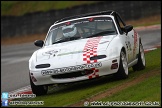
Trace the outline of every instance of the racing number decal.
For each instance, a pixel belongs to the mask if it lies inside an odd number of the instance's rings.
[[[96,60],[90,60],[90,57],[95,56],[97,56],[97,49],[99,42],[102,37],[97,37],[93,38],[90,38],[85,45],[83,52],[83,61],[84,61],[89,64],[90,63],[94,63],[98,61]],[[95,72],[93,74],[88,76],[89,78],[89,79],[97,77],[99,77],[99,73],[98,75],[99,69],[93,68],[91,69]]]
[[[127,50],[130,51],[132,50],[131,47],[130,41],[126,41],[128,42],[125,42],[127,47]]]
[[[134,42],[133,55],[134,58],[135,54],[137,47],[137,33],[134,29]]]

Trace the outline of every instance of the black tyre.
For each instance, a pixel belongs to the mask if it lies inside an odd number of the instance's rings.
[[[126,55],[124,52],[125,51],[121,51],[120,55],[120,59],[119,68],[117,72],[118,73],[113,74],[115,75],[115,78],[120,79],[124,79],[128,77],[128,65]]]
[[[146,64],[145,60],[145,56],[143,46],[141,42],[140,43],[139,48],[138,61],[136,65],[132,66],[133,70],[136,71],[142,70],[145,69]]]
[[[35,95],[38,96],[47,94],[48,88],[48,86],[42,85],[36,86],[38,85],[35,85],[32,81],[30,76],[30,83],[33,94],[37,94]]]

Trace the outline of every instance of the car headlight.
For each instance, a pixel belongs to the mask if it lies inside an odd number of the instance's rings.
[[[35,68],[45,68],[50,67],[50,64],[38,64],[40,65],[36,65]]]
[[[90,57],[90,60],[95,60],[102,59],[108,57],[105,55],[98,55],[96,56]]]

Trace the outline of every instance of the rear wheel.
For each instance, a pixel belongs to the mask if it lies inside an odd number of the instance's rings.
[[[119,68],[117,72],[116,74],[115,72],[115,77],[118,79],[124,79],[128,77],[128,65],[126,55],[124,51],[121,51],[120,56],[120,61]]]
[[[30,78],[30,83],[33,94],[36,94],[38,96],[47,94],[48,88],[48,86],[42,85],[38,85],[38,86],[33,83],[31,79],[31,76]]]
[[[145,61],[145,56],[143,46],[141,42],[140,41],[139,52],[138,57],[138,61],[136,65],[132,66],[133,70],[136,71],[142,70],[145,69],[146,62]]]

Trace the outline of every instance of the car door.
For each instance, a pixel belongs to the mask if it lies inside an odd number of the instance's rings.
[[[125,44],[126,48],[127,52],[126,50],[127,54],[127,57],[128,61],[127,59],[128,63],[129,63],[134,60],[133,54],[134,42],[134,31],[132,30],[126,34],[123,30],[123,29],[126,25],[119,15],[117,13],[116,16],[116,20],[118,24],[118,28],[121,35],[123,35],[123,38],[125,38],[124,41],[125,39]]]

